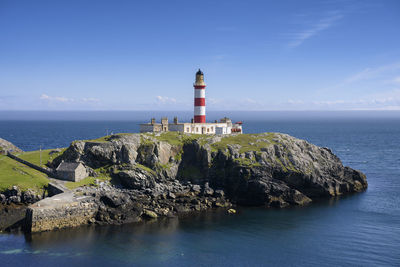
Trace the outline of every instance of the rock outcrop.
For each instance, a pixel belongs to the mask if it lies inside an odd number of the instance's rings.
[[[23,152],[23,151],[10,142],[4,139],[0,138],[0,154],[7,154],[7,152],[16,153],[18,153]]]
[[[54,167],[62,160],[76,162],[80,161],[93,169],[102,168],[107,168],[113,177],[120,180],[121,184],[128,189],[156,191],[173,181],[182,184],[190,183],[202,186],[208,183],[213,190],[223,190],[228,198],[236,204],[250,205],[285,206],[293,204],[298,205],[306,204],[315,198],[340,195],[364,190],[368,186],[365,175],[348,167],[344,167],[339,158],[328,148],[322,148],[285,134],[271,133],[228,136],[193,136],[174,133],[167,133],[162,135],[134,134],[114,135],[100,141],[78,141],[73,143],[64,153],[53,162]]]
[[[55,167],[63,160],[69,162],[81,162],[93,170],[107,172],[112,178],[111,185],[101,181],[97,187],[81,187],[74,193],[90,196],[97,209],[92,218],[85,217],[86,223],[122,223],[165,216],[172,216],[184,212],[205,210],[212,207],[223,207],[228,209],[235,205],[244,205],[274,207],[284,207],[292,205],[305,205],[320,197],[329,197],[363,191],[368,187],[365,175],[359,171],[344,166],[338,157],[334,155],[330,149],[316,146],[285,134],[272,133],[219,136],[189,135],[169,132],[162,134],[121,134],[90,141],[76,141],[60,156],[50,163],[50,167]]]

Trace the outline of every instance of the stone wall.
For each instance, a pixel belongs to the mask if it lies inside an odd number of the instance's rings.
[[[37,165],[33,164],[18,157],[14,155],[9,152],[7,152],[7,156],[17,161],[30,167],[46,174],[53,177],[55,176],[55,173],[52,171],[48,169],[43,168]]]
[[[75,201],[77,202],[68,203],[61,205],[56,205],[48,207],[42,207],[36,204],[29,207],[26,212],[26,226],[28,231],[35,232],[39,232],[70,227],[74,227],[87,224],[93,222],[99,206],[93,202],[85,202]]]
[[[62,180],[70,181],[74,182],[76,181],[75,178],[75,171],[62,171],[58,170],[57,172],[56,170],[57,178],[58,178]]]
[[[75,172],[75,176],[74,178],[75,182],[79,181],[87,177],[88,175],[86,168],[81,164],[76,168]]]

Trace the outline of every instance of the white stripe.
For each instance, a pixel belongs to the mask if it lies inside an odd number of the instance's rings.
[[[195,98],[205,98],[205,90],[203,89],[195,89]]]
[[[206,111],[205,106],[195,106],[194,109],[194,115],[206,115]]]

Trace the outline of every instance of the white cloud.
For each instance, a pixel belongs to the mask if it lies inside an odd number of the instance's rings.
[[[43,94],[38,98],[50,104],[57,104],[63,103],[66,105],[71,106],[78,107],[83,104],[98,104],[101,102],[100,99],[96,98],[90,98],[92,97],[86,98],[79,98],[73,99],[75,98],[69,98],[62,96],[52,96],[45,94]]]
[[[92,103],[96,103],[100,102],[100,99],[96,98],[83,98],[81,99],[83,103],[84,101],[85,103],[88,102]]]
[[[329,100],[327,101],[313,101],[312,104],[320,106],[322,105],[323,106],[329,106],[341,104],[345,104],[347,102],[343,100]]]
[[[50,96],[46,94],[42,94],[40,97],[40,99],[49,101],[58,102],[73,102],[74,100],[75,99],[69,98],[68,98],[61,96]]]
[[[304,104],[304,101],[302,100],[297,100],[289,99],[288,101],[287,99],[287,104]]]
[[[246,98],[245,100],[244,98],[244,101],[250,104],[257,104],[259,103],[255,100],[250,98]]]
[[[177,102],[175,98],[164,96],[156,96],[156,99],[158,103],[169,104],[167,103],[174,104]]]
[[[289,44],[289,47],[293,48],[299,46],[305,41],[325,30],[331,27],[339,20],[343,18],[343,15],[337,12],[333,12],[333,15],[332,13],[328,16],[320,20],[310,27],[309,28],[296,33],[292,34],[291,35],[293,39]]]

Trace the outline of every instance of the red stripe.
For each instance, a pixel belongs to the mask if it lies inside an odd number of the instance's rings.
[[[205,106],[205,98],[195,98],[194,101],[194,105],[197,106]]]
[[[206,121],[206,116],[204,115],[195,115],[194,118],[194,122],[197,123],[205,123]]]
[[[197,89],[205,89],[206,86],[204,85],[194,85],[194,88]]]

